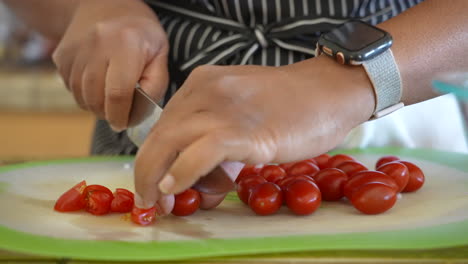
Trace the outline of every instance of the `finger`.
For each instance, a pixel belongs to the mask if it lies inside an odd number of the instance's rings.
[[[85,56],[78,56],[76,60],[74,62],[70,73],[70,77],[69,77],[67,86],[68,86],[73,95],[75,100],[80,107],[85,110],[89,110],[88,109],[85,103],[83,96],[82,86],[83,74],[86,64],[85,60],[82,58]]]
[[[248,138],[232,130],[220,130],[222,131],[213,132],[199,139],[189,146],[180,154],[172,165],[168,172],[160,182],[159,187],[162,192],[168,194],[178,193],[190,187],[201,177],[205,176],[219,164],[225,161],[242,161],[248,158],[249,150]]]
[[[87,108],[95,114],[98,118],[105,119],[104,99],[105,101],[105,79],[107,71],[108,64],[106,58],[102,56],[97,55],[92,57],[95,59],[87,65],[85,70],[84,70],[82,83],[83,91],[83,96],[84,102]]]
[[[105,81],[105,103],[104,108],[106,119],[115,131],[122,131],[127,127],[129,115],[136,83],[137,83],[142,73],[143,65],[141,59],[137,59],[121,54],[110,60]]]
[[[213,194],[220,194],[228,192],[234,189],[235,185],[234,182],[236,178],[244,166],[244,164],[239,162],[224,162],[219,165],[207,175],[200,178],[192,188],[204,193]]]
[[[193,122],[181,122],[172,127],[163,127],[159,122],[155,125],[147,138],[139,150],[136,157],[134,178],[135,182],[135,189],[142,199],[142,204],[148,208],[154,205],[160,196],[158,185],[160,180],[177,157],[178,153],[184,149],[187,145],[196,140],[204,134],[207,129],[212,129],[215,124],[210,122],[207,117],[199,116],[191,120]]]
[[[200,192],[201,198],[200,208],[206,210],[211,209],[216,207],[223,201],[227,194],[228,193],[222,194],[208,194]]]
[[[174,207],[175,203],[175,199],[174,195],[164,195],[156,202],[157,210],[158,215],[163,216],[167,215],[171,213]]]
[[[57,70],[59,73],[66,87],[70,92],[71,90],[72,89],[68,86],[71,70],[76,57],[75,54],[77,53],[71,53],[71,52],[64,56],[63,53],[62,49],[58,48],[57,48],[53,54],[52,59],[57,68]]]
[[[169,80],[168,66],[167,57],[167,53],[164,52],[159,54],[147,65],[143,71],[141,78],[139,82],[142,88],[149,96],[157,101],[162,99],[167,89]]]

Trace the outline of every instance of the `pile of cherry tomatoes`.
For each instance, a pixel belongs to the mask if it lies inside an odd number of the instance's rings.
[[[356,209],[365,214],[377,214],[385,212],[396,204],[398,192],[414,192],[421,188],[425,180],[422,170],[414,164],[400,159],[395,156],[385,156],[379,159],[376,164],[376,170],[370,170],[364,165],[347,154],[337,154],[333,156],[325,154],[316,157],[298,162],[275,165],[257,166],[245,166],[237,178],[237,193],[240,200],[246,204],[258,215],[270,215],[276,213],[284,203],[296,215],[310,215],[320,207],[321,201],[337,201],[347,198]]]
[[[338,201],[344,199],[348,199],[356,209],[366,214],[378,214],[386,211],[393,207],[397,200],[398,192],[414,192],[421,188],[425,180],[422,170],[414,164],[400,159],[395,156],[385,156],[379,159],[376,164],[376,170],[370,170],[364,165],[347,154],[337,154],[333,156],[324,154],[317,157],[297,162],[276,165],[254,166],[245,166],[236,179],[238,196],[241,201],[246,204],[258,215],[270,215],[276,213],[284,203],[294,213],[298,215],[310,215],[319,208],[322,201]],[[107,187],[100,185],[89,185],[82,181],[60,196],[55,205],[54,210],[61,212],[67,212],[84,210],[94,215],[103,215],[111,213],[131,213],[131,220],[138,225],[148,225],[156,220],[156,206],[145,210],[134,206],[134,194],[127,189],[117,188],[113,194]],[[195,213],[199,208],[201,200],[199,192],[193,189],[189,189],[175,196],[175,204],[171,214],[178,216],[186,216]]]

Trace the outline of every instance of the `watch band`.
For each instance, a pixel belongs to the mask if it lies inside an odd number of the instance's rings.
[[[402,90],[402,86],[401,77],[391,49],[389,49],[373,59],[363,62],[362,64],[368,75],[369,79],[370,79],[374,89],[376,101],[374,113],[371,119],[379,118],[388,114],[404,106],[405,105],[401,102]]]

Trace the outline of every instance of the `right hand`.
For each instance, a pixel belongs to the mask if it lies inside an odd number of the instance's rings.
[[[53,60],[66,85],[81,108],[91,111],[99,118],[106,119],[115,131],[120,131],[127,128],[135,85],[139,81],[143,90],[156,100],[160,99],[166,91],[168,82],[167,56],[169,47],[166,35],[156,16],[150,8],[140,0],[81,0],[72,20],[53,55]]]

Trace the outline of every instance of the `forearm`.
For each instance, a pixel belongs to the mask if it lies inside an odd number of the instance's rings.
[[[438,73],[463,69],[468,69],[468,62],[467,58],[468,52],[468,1],[462,0],[441,1],[437,0],[427,0],[395,18],[382,23],[379,27],[389,32],[393,36],[394,42],[392,50],[401,73],[403,89],[402,101],[407,105],[426,100],[435,96],[431,86],[431,81]]]
[[[48,38],[56,41],[60,40],[70,22],[77,7],[79,0],[7,0],[3,0],[6,5],[20,18],[26,23]]]

